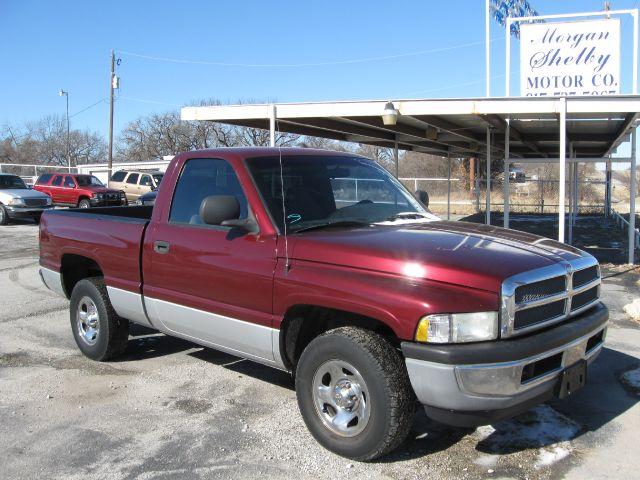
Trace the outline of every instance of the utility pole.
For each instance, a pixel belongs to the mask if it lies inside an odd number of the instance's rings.
[[[107,187],[109,185],[112,172],[113,150],[113,129],[114,107],[114,89],[119,87],[119,82],[118,78],[115,74],[115,53],[111,49],[110,83],[110,92],[109,125],[108,170],[108,174]]]
[[[61,89],[59,92],[59,96],[64,96],[66,99],[66,144],[68,168],[69,173],[71,173],[71,166],[70,143],[70,132],[69,109],[69,96],[68,92]]]

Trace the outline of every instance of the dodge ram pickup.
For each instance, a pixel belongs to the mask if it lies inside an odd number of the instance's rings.
[[[462,222],[442,221],[427,212],[402,184],[373,161],[352,154],[309,149],[247,148],[203,150],[179,154],[168,167],[154,207],[136,206],[46,211],[40,225],[40,274],[47,287],[70,299],[70,324],[78,348],[89,358],[103,362],[124,352],[132,322],[294,374],[299,410],[310,432],[322,446],[345,457],[365,461],[384,455],[400,445],[410,430],[416,404],[421,404],[430,418],[458,427],[488,424],[515,415],[549,399],[569,397],[586,383],[588,366],[603,348],[609,310],[599,301],[601,277],[598,262],[585,252],[552,240],[517,231]]]

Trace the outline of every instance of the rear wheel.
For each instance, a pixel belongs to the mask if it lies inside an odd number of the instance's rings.
[[[70,308],[70,321],[76,344],[85,356],[98,361],[105,361],[123,353],[127,345],[129,330],[129,322],[117,315],[110,302],[104,282],[101,278],[88,278],[80,281],[76,284],[71,295]]]
[[[7,225],[9,221],[9,217],[7,212],[4,206],[0,204],[0,225]]]
[[[81,199],[78,204],[78,207],[82,209],[87,209],[91,207],[90,201],[87,199]]]
[[[296,390],[299,407],[304,420],[311,433],[320,444],[337,454],[356,460],[368,461],[388,453],[401,444],[409,432],[413,419],[414,405],[411,387],[403,360],[391,344],[377,333],[354,327],[343,327],[328,332],[312,340],[301,355],[296,371]]]

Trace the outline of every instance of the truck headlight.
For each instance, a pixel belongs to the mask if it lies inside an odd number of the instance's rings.
[[[52,201],[51,197],[47,196],[46,199],[46,205],[48,206],[52,205]]]
[[[497,339],[499,330],[498,325],[498,312],[491,311],[489,312],[482,312],[428,315],[420,319],[416,332],[415,338],[417,342],[432,343],[459,343],[492,340]]]
[[[20,198],[13,198],[9,201],[9,205],[16,206],[25,206],[25,204],[24,199]]]

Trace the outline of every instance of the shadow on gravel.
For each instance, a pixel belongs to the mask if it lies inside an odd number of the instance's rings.
[[[636,393],[625,388],[620,379],[621,375],[638,365],[637,358],[610,348],[604,348],[593,364],[589,366],[587,385],[572,397],[563,401],[553,401],[536,407],[515,418],[477,429],[478,441],[476,448],[479,452],[494,454],[509,454],[532,448],[541,448],[572,440],[588,432],[595,432],[635,405],[640,399]],[[422,409],[418,408],[409,438],[401,448],[378,461],[382,463],[390,463],[424,456],[450,448],[475,430],[451,427],[430,420]],[[294,381],[290,374],[212,349],[202,348],[187,354],[193,357],[246,376],[294,391]],[[164,335],[140,326],[133,326],[128,348],[121,360],[128,361],[158,357],[200,347],[190,342]]]
[[[424,413],[424,409],[418,406],[414,419],[412,429],[406,441],[400,447],[389,454],[373,462],[374,463],[392,463],[420,458],[442,451],[446,450],[455,445],[467,435],[473,432],[474,428],[464,428],[452,427],[433,421]]]
[[[122,362],[149,359],[163,356],[184,351],[196,347],[196,345],[188,341],[173,337],[167,336],[155,330],[139,325],[131,323],[130,328],[130,336],[125,353],[114,360],[116,362]]]
[[[188,355],[223,367],[239,374],[244,375],[282,387],[290,390],[294,390],[294,382],[291,374],[247,360],[210,349],[205,349],[194,352]]]
[[[557,443],[570,441],[588,432],[595,432],[635,405],[640,399],[626,391],[619,378],[622,373],[638,363],[639,359],[609,348],[604,348],[594,363],[589,366],[587,385],[572,397],[563,401],[557,400],[537,407],[517,417],[493,425],[478,428],[482,438],[476,448],[480,452],[494,454],[508,454],[531,448],[547,447]]]

